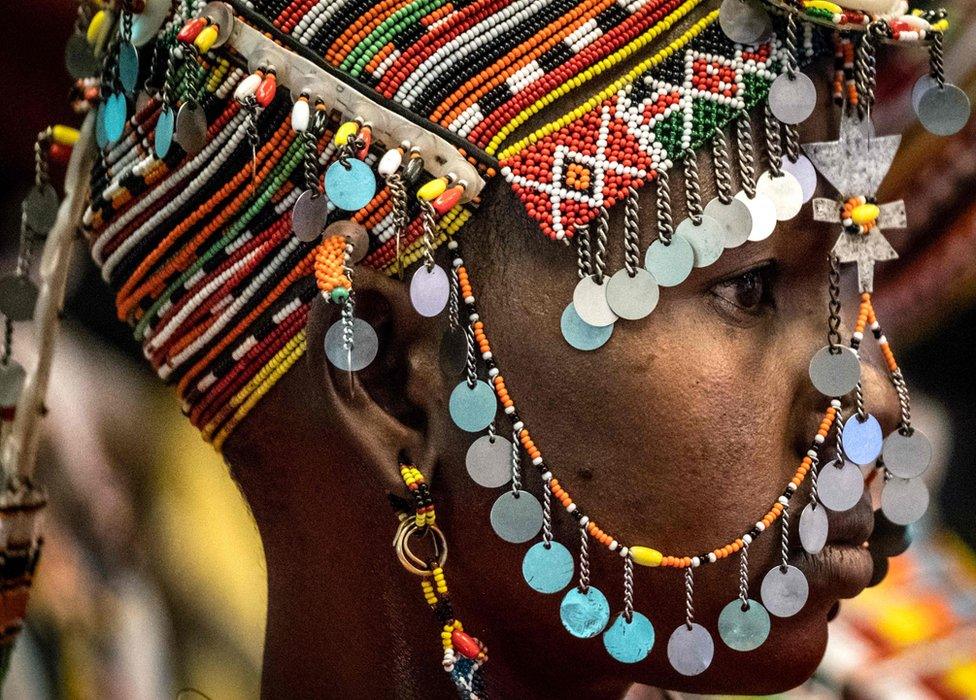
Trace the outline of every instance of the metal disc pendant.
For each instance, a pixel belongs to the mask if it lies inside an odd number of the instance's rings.
[[[767,573],[763,579],[761,586],[761,597],[763,605],[770,614],[779,617],[789,617],[794,615],[802,609],[808,599],[809,591],[809,584],[802,571],[791,565],[786,565],[785,570],[780,566],[776,566]]]
[[[82,79],[94,76],[99,72],[100,66],[86,37],[78,33],[74,33],[69,37],[65,49],[65,63],[68,73],[75,79]]]
[[[710,634],[705,628],[696,623],[692,623],[690,630],[686,624],[680,625],[672,634],[669,640],[667,650],[668,658],[671,665],[677,672],[685,676],[693,676],[698,675],[707,669],[711,664],[714,654],[714,643]]]
[[[768,197],[758,194],[754,198],[749,198],[744,191],[740,191],[735,197],[744,203],[749,209],[752,222],[752,229],[747,240],[757,242],[767,239],[773,232],[777,223],[775,206]]]
[[[169,105],[165,105],[161,110],[156,124],[154,136],[154,151],[158,159],[163,159],[168,153],[173,141],[175,124],[175,114],[173,110]]]
[[[344,371],[359,371],[365,368],[374,360],[378,350],[378,339],[375,331],[369,323],[359,318],[354,318],[352,324],[353,333],[351,347],[347,349],[344,344],[343,335],[343,324],[341,320],[334,323],[327,332],[325,338],[325,346],[327,358],[337,368]]]
[[[428,269],[426,265],[422,265],[413,274],[410,285],[410,296],[413,307],[422,317],[434,317],[441,313],[447,305],[450,293],[450,284],[447,274],[441,266],[435,264]]]
[[[488,488],[498,488],[508,483],[511,479],[512,447],[511,442],[501,436],[483,435],[473,442],[466,453],[466,468],[471,479],[479,485]]]
[[[674,234],[667,245],[659,239],[652,242],[645,255],[645,268],[651,273],[658,285],[666,287],[676,286],[683,282],[690,274],[694,267],[694,251],[690,243],[685,237]]]
[[[698,226],[689,218],[681,222],[675,230],[675,236],[680,235],[687,239],[694,251],[694,266],[699,268],[709,266],[718,260],[724,250],[724,228],[720,223],[708,216],[703,215]]]
[[[646,616],[638,612],[633,611],[629,623],[622,612],[603,634],[603,643],[610,656],[621,663],[636,663],[644,660],[653,646],[655,639],[654,627]]]
[[[766,196],[773,202],[775,209],[775,215],[778,221],[786,221],[796,217],[803,205],[803,192],[799,182],[792,174],[784,171],[777,177],[773,177],[772,173],[767,171],[758,178],[756,185],[757,194]]]
[[[108,145],[108,139],[105,130],[105,103],[103,102],[98,105],[96,112],[95,127],[95,138],[96,144],[99,149],[104,150]]]
[[[26,321],[32,319],[39,292],[35,284],[25,275],[8,274],[0,278],[0,312],[11,321]]]
[[[923,480],[919,479],[903,479],[895,477],[888,480],[884,485],[881,495],[881,507],[884,514],[890,522],[896,525],[907,526],[917,521],[924,515],[929,503],[929,492]]]
[[[59,201],[56,191],[48,182],[39,187],[35,186],[30,189],[22,204],[22,212],[26,226],[35,234],[46,236],[53,226],[57,216]]]
[[[817,482],[817,496],[820,503],[827,508],[835,512],[843,512],[849,510],[856,505],[863,495],[864,487],[863,475],[859,467],[853,463],[845,460],[842,466],[838,467],[833,464],[829,464],[822,467],[819,472]]]
[[[774,116],[781,122],[792,125],[799,124],[809,118],[817,104],[817,94],[815,86],[811,79],[804,73],[797,71],[792,78],[787,73],[779,74],[770,86],[768,96],[769,106]]]
[[[324,237],[327,238],[338,235],[346,238],[347,244],[351,244],[353,249],[350,255],[350,262],[355,264],[361,261],[367,254],[369,250],[369,236],[367,230],[362,224],[350,219],[343,219],[332,223],[325,228]]]
[[[444,377],[453,380],[463,371],[466,365],[467,341],[464,333],[460,326],[452,329],[449,324],[442,336],[439,351],[440,368]]]
[[[515,544],[524,543],[536,537],[541,530],[543,523],[543,514],[541,505],[536,497],[527,491],[521,490],[516,493],[511,491],[506,491],[495,502],[491,510],[490,517],[492,527],[497,535],[504,541]]]
[[[929,89],[938,87],[938,82],[930,74],[926,73],[917,79],[912,89],[911,96],[911,101],[913,108],[917,116],[920,99]]]
[[[724,643],[730,648],[737,651],[751,651],[762,645],[768,637],[770,629],[770,617],[764,607],[759,603],[751,599],[747,600],[745,604],[737,598],[724,607],[719,617],[718,622],[719,634]]]
[[[468,432],[479,432],[484,429],[494,420],[497,406],[496,398],[493,390],[487,383],[481,380],[476,380],[473,387],[469,386],[467,380],[462,380],[452,392],[449,401],[449,411],[452,419],[459,428]]]
[[[809,374],[814,387],[824,395],[832,398],[844,396],[852,391],[860,380],[860,363],[857,355],[851,348],[844,346],[835,346],[835,353],[831,352],[830,346],[825,346],[814,355],[809,364]]]
[[[866,465],[874,462],[881,453],[883,442],[883,436],[881,427],[878,421],[874,416],[867,413],[863,423],[856,412],[845,421],[842,432],[842,444],[845,457],[857,465]]]
[[[811,502],[805,507],[801,513],[798,530],[802,547],[808,554],[815,555],[822,550],[826,542],[829,527],[826,509],[821,505]]]
[[[771,31],[771,22],[768,14],[760,7],[750,2],[743,0],[723,0],[719,14],[719,23],[726,36],[734,42],[749,45],[756,44]]]
[[[808,202],[812,198],[815,193],[817,185],[817,176],[816,171],[811,161],[804,155],[800,154],[795,162],[784,155],[781,161],[781,167],[784,172],[787,172],[794,176],[799,183],[801,188],[803,203]]]
[[[574,572],[574,561],[571,553],[565,546],[555,541],[551,541],[547,546],[545,542],[538,542],[527,551],[522,561],[522,573],[527,584],[535,591],[546,594],[553,594],[562,590],[571,582]]]
[[[969,118],[971,108],[969,98],[965,92],[955,85],[947,84],[941,89],[937,86],[926,91],[921,97],[918,104],[917,112],[919,120],[930,133],[941,136],[953,135],[964,127]]]
[[[188,155],[194,155],[203,149],[207,141],[207,124],[205,110],[196,102],[191,100],[184,103],[177,112],[174,140],[179,144]]]
[[[102,113],[104,124],[104,131],[108,144],[113,144],[122,136],[127,118],[127,113],[128,107],[124,93],[118,92],[108,96],[105,103],[105,108]]]
[[[882,447],[882,455],[885,467],[893,476],[905,479],[911,479],[919,476],[927,470],[931,461],[932,451],[931,444],[928,439],[920,430],[913,428],[911,433],[905,435],[899,431],[892,432],[884,439]]]
[[[635,274],[632,278],[626,269],[621,269],[612,276],[606,286],[606,294],[607,302],[613,312],[621,318],[628,320],[639,320],[649,315],[657,305],[660,293],[659,288],[652,275],[646,270],[638,267]]]
[[[617,316],[610,307],[607,301],[606,288],[608,278],[604,277],[602,283],[597,282],[595,275],[589,275],[578,282],[574,290],[573,299],[573,304],[577,314],[584,322],[592,326],[602,327],[611,325],[617,320]]]
[[[564,597],[560,606],[560,617],[563,625],[575,638],[590,638],[594,637],[604,630],[609,620],[609,604],[604,594],[591,584],[584,593],[577,588],[571,589]]]
[[[119,45],[118,63],[119,79],[124,91],[131,96],[136,90],[139,74],[139,56],[136,48],[131,42],[124,42]]]
[[[292,228],[296,237],[303,242],[314,242],[322,236],[328,214],[328,198],[313,190],[305,190],[296,200],[292,213]]]
[[[171,7],[171,0],[146,0],[141,12],[132,16],[131,41],[135,46],[141,46],[149,42],[157,34],[168,17]]]
[[[26,378],[26,372],[20,364],[11,359],[5,364],[0,363],[0,407],[10,407],[15,405],[23,388]]]
[[[376,177],[370,168],[361,160],[354,158],[349,158],[344,161],[334,161],[325,172],[325,190],[332,202],[341,209],[349,211],[357,211],[365,206],[372,200],[376,192]]]
[[[721,225],[723,232],[723,245],[725,249],[735,248],[746,242],[752,229],[751,215],[748,207],[740,200],[733,198],[726,205],[716,196],[704,207],[704,214],[715,220]]]
[[[561,317],[560,325],[562,334],[567,343],[577,350],[586,351],[592,351],[602,346],[609,340],[614,328],[613,324],[605,326],[592,326],[583,321],[576,312],[574,304],[570,302],[565,309]]]

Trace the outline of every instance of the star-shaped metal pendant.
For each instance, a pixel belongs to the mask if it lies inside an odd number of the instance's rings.
[[[813,201],[814,218],[819,221],[840,222],[842,203],[853,197],[862,196],[873,200],[882,181],[889,169],[900,143],[900,135],[877,137],[869,120],[862,121],[852,116],[844,115],[841,120],[839,140],[804,145],[804,150],[815,167],[840,193],[840,202],[819,197]],[[866,233],[843,231],[832,251],[841,263],[857,263],[860,292],[871,292],[873,288],[874,264],[878,262],[898,258],[897,253],[882,234],[880,229],[903,228],[907,225],[904,202],[900,200],[878,206],[880,211],[873,228]]]

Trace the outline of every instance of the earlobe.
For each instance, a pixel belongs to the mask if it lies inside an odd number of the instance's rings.
[[[334,429],[342,434],[363,458],[364,463],[379,468],[377,476],[395,488],[399,488],[398,458],[407,458],[430,479],[437,459],[436,436],[444,391],[442,376],[437,367],[438,350],[445,323],[443,318],[423,318],[411,307],[407,284],[373,269],[356,268],[353,287],[356,317],[369,323],[377,334],[378,350],[374,361],[360,371],[351,373],[338,368],[329,362],[325,348],[326,335],[334,323],[341,323],[341,307],[318,295],[311,305],[307,330],[310,379],[316,386],[314,394],[332,420]]]

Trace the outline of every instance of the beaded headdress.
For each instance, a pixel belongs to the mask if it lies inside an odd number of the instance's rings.
[[[116,0],[103,9],[83,1],[67,55],[80,111],[91,110],[73,159],[75,176],[55,226],[56,194],[46,178],[46,159],[68,149],[79,135],[59,126],[38,140],[38,180],[25,205],[21,265],[2,284],[1,310],[10,321],[29,318],[35,305],[49,327],[56,319],[58,266],[44,267],[41,299],[28,276],[31,251],[46,235],[53,251],[79,219],[102,275],[114,291],[119,318],[131,324],[147,358],[162,378],[176,385],[185,413],[218,449],[272,386],[305,353],[308,307],[317,295],[341,307],[341,318],[325,336],[328,361],[350,373],[369,365],[379,348],[376,333],[355,314],[354,270],[359,265],[410,276],[410,296],[418,313],[435,317],[448,308],[451,326],[463,327],[467,348],[464,375],[450,397],[451,416],[461,430],[481,434],[468,452],[467,467],[477,484],[504,489],[491,512],[491,526],[504,541],[521,544],[542,537],[525,555],[523,573],[530,588],[550,595],[568,587],[577,568],[570,550],[552,538],[553,497],[580,531],[580,577],[559,605],[563,624],[574,637],[602,636],[609,654],[623,663],[639,663],[654,647],[654,624],[634,608],[633,565],[682,569],[688,602],[686,622],[669,635],[666,654],[677,672],[693,676],[708,668],[715,648],[711,632],[692,617],[694,571],[738,555],[742,584],[715,625],[727,648],[746,651],[764,643],[772,617],[794,615],[807,599],[807,580],[785,558],[791,498],[810,475],[811,502],[798,517],[802,546],[815,555],[828,535],[825,509],[846,510],[865,488],[859,466],[877,463],[885,479],[883,510],[896,523],[914,522],[925,509],[928,494],[918,477],[928,464],[929,444],[911,422],[906,384],[875,317],[871,299],[874,263],[896,256],[882,232],[906,224],[902,203],[877,203],[875,193],[898,147],[898,136],[876,136],[870,123],[878,50],[885,43],[909,42],[928,46],[931,70],[916,83],[912,102],[928,130],[945,135],[963,127],[970,109],[965,94],[945,81],[942,59],[944,12],[911,10],[898,0],[853,0],[844,8],[829,0],[724,0],[718,9],[701,0],[230,0]],[[811,383],[830,401],[807,455],[765,513],[733,541],[696,553],[673,554],[619,540],[570,496],[520,418],[477,310],[474,282],[453,238],[475,212],[486,181],[505,179],[545,236],[577,246],[580,280],[559,321],[565,340],[579,351],[594,351],[609,341],[616,321],[641,319],[654,311],[661,287],[674,286],[730,248],[764,239],[812,199],[819,171],[839,197],[814,199],[813,216],[842,228],[831,259],[830,341],[810,362]],[[8,559],[22,554],[21,590],[37,558],[38,535],[7,538],[9,513],[34,513],[42,502],[29,480],[39,393],[45,362],[25,374],[7,355],[3,361],[4,463],[14,495],[3,522]],[[425,596],[444,623],[444,665],[463,694],[481,696],[485,647],[462,630],[446,601],[441,566],[425,570]],[[886,437],[861,400],[859,346],[869,329],[882,349],[903,412],[899,429]],[[818,95],[803,66],[826,53],[834,55],[833,98],[843,115],[838,141],[800,146],[796,125],[811,115]],[[587,575],[591,539],[623,559],[624,611],[611,622],[609,602]],[[763,579],[761,602],[748,598],[748,546],[780,520],[785,559]],[[848,347],[840,336],[838,265],[857,263],[862,306]],[[416,498],[416,519],[405,518],[403,528],[433,528],[433,509],[421,472],[405,465],[400,473]],[[624,269],[606,271],[610,208],[623,204]],[[703,203],[699,158],[710,159],[717,196]],[[522,483],[524,459],[542,474],[542,503]],[[654,187],[653,226],[642,225],[638,191]],[[449,271],[438,265],[433,251],[445,241],[453,259]],[[840,398],[854,393],[858,411],[842,422]],[[17,630],[22,608],[6,607],[5,634]],[[510,440],[494,429],[499,407],[511,423]],[[409,563],[409,529],[401,529],[397,552]],[[682,197],[688,217],[674,222],[670,202]],[[671,192],[669,173],[681,167],[683,192]],[[92,168],[83,167],[92,139],[99,149]],[[830,462],[820,456],[832,433],[837,437]]]

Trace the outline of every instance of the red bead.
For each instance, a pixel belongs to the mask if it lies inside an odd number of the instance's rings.
[[[274,73],[268,73],[255,91],[255,99],[261,107],[266,107],[271,103],[275,96],[277,85],[276,78]]]
[[[66,164],[70,157],[72,150],[72,146],[55,143],[52,143],[49,148],[49,155],[51,160],[60,164]]]
[[[363,146],[357,150],[356,155],[360,160],[365,159],[366,155],[367,155],[372,142],[372,132],[370,126],[365,126],[357,133],[357,140],[362,142]]]
[[[451,209],[459,202],[462,192],[462,188],[458,185],[447,190],[433,200],[432,206],[436,213],[443,215]]]
[[[473,637],[458,629],[454,629],[452,633],[451,638],[452,644],[456,651],[465,657],[471,659],[475,659],[480,652],[480,646],[477,640]]]
[[[184,43],[192,43],[200,33],[207,25],[207,20],[204,16],[190,20],[186,23],[177,35],[177,39]]]

